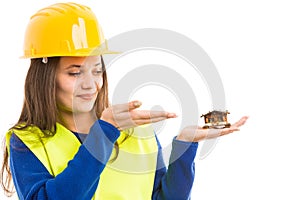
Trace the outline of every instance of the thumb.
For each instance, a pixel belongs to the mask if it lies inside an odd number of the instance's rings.
[[[137,100],[133,101],[132,101],[128,103],[128,109],[129,111],[140,107],[142,104],[142,102]]]

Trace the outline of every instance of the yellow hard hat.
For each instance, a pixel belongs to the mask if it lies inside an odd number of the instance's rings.
[[[24,53],[23,58],[36,58],[60,56],[84,56],[97,55],[111,53],[117,53],[108,50],[106,41],[101,28],[98,23],[96,16],[89,7],[74,3],[57,3],[40,10],[30,18],[30,20],[26,30],[24,44]]]

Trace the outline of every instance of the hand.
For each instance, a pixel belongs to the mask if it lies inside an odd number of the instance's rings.
[[[161,111],[139,110],[135,110],[140,107],[142,103],[139,101],[133,101],[128,103],[115,105],[107,108],[102,112],[101,120],[103,120],[109,123],[110,123],[120,130],[122,130],[138,126],[140,125],[153,123],[164,120],[169,118],[173,118],[177,117],[175,113],[170,113],[165,111]]]
[[[183,129],[179,135],[175,138],[178,140],[189,142],[198,142],[205,139],[209,139],[214,138],[232,133],[232,132],[239,131],[239,128],[246,123],[246,122],[248,118],[247,116],[244,116],[237,122],[232,125],[231,126],[230,128],[218,129],[203,129],[202,127],[198,126],[189,126]]]

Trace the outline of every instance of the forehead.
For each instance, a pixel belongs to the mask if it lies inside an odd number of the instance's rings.
[[[79,57],[75,57],[68,56],[64,57],[61,57],[60,59],[59,66],[63,68],[67,67],[71,65],[89,66],[93,66],[97,64],[101,63],[101,59],[100,56],[95,56]]]

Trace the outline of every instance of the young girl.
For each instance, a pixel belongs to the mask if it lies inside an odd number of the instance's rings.
[[[194,161],[199,141],[231,133],[238,130],[246,122],[247,116],[243,118],[229,128],[216,131],[205,130],[197,126],[184,128],[173,141],[169,167],[164,166],[160,144],[149,124],[163,120],[176,117],[176,114],[163,111],[136,110],[141,106],[141,102],[135,101],[118,105],[109,106],[107,78],[102,54],[113,53],[99,46],[105,43],[102,31],[93,12],[86,6],[73,3],[58,3],[40,10],[31,18],[26,31],[24,49],[24,57],[32,59],[25,83],[25,98],[23,108],[18,123],[7,132],[5,153],[2,169],[2,185],[7,193],[11,195],[12,179],[19,199],[111,199],[115,200],[122,199],[189,199],[194,178]]]

